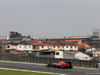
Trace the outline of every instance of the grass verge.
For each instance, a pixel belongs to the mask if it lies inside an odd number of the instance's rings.
[[[57,74],[50,74],[37,72],[32,72],[26,71],[22,71],[18,70],[20,71],[16,70],[10,70],[6,69],[8,70],[0,69],[0,75],[59,75]]]

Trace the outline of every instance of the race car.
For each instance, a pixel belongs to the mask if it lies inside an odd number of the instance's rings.
[[[47,67],[58,68],[62,69],[66,68],[67,69],[72,69],[73,68],[71,62],[65,62],[61,61],[57,63],[50,63],[45,66]]]

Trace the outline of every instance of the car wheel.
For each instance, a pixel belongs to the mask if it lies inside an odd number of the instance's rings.
[[[48,63],[48,67],[51,67],[50,63],[49,65]]]
[[[51,68],[54,68],[54,66],[51,66]]]
[[[61,64],[60,69],[63,69],[64,67],[64,65],[62,65]]]
[[[73,67],[69,67],[69,69],[73,69]]]

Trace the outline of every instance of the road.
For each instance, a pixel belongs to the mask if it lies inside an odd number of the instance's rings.
[[[100,75],[100,70],[86,69],[79,68],[67,69],[61,69],[53,68],[49,68],[45,67],[45,65],[34,64],[20,63],[16,63],[10,62],[0,61],[0,68],[6,68],[19,69],[26,70],[39,71],[46,72],[59,73],[69,75]]]

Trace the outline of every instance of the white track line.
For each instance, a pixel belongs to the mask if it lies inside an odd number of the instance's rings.
[[[65,74],[55,73],[49,72],[37,71],[28,70],[18,69],[6,68],[0,68],[0,69],[9,70],[19,71],[32,72],[40,73],[53,74],[63,75],[67,75],[69,74]]]

